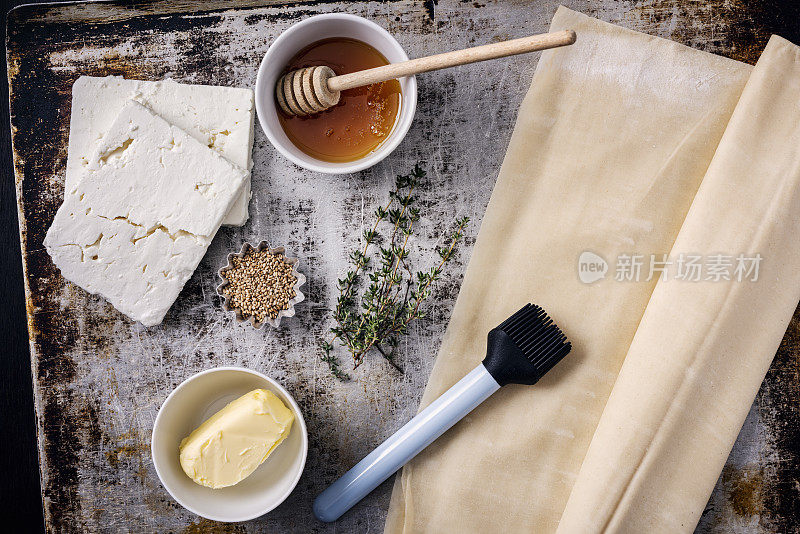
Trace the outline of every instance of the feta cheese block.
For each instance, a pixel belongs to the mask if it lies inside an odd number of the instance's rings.
[[[66,188],[64,199],[44,240],[48,252],[64,277],[88,291],[102,296],[124,314],[149,326],[160,322],[201,260],[230,207],[240,194],[248,174],[247,170],[233,164],[216,152],[137,102],[130,101],[121,111],[107,133],[98,143],[94,154],[82,166],[81,177]]]
[[[72,189],[81,176],[82,171],[98,148],[100,142],[119,113],[130,99],[142,104],[171,124],[177,126],[205,145],[217,151],[232,163],[248,170],[252,169],[252,156],[254,113],[254,99],[252,89],[182,84],[169,79],[154,82],[125,79],[117,76],[99,77],[82,76],[73,85],[66,181],[67,190]],[[247,221],[250,195],[250,179],[248,175],[244,188],[223,221],[224,225],[241,226]]]

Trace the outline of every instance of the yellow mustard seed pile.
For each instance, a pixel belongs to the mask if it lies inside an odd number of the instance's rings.
[[[223,292],[229,299],[232,306],[241,310],[243,318],[253,316],[260,324],[268,317],[273,320],[281,310],[288,309],[289,302],[297,295],[293,289],[297,279],[292,272],[292,265],[286,262],[283,254],[272,254],[267,250],[257,251],[251,248],[243,256],[233,256],[231,263],[232,267],[223,272],[229,283],[223,288]]]

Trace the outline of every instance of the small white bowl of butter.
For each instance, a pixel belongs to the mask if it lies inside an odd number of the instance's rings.
[[[163,485],[175,500],[190,511],[207,519],[226,522],[246,521],[268,513],[284,501],[296,486],[305,465],[308,447],[307,429],[299,406],[287,391],[274,380],[258,372],[243,368],[231,367],[219,367],[195,374],[180,384],[165,400],[155,420],[151,442],[151,452],[156,471]],[[294,416],[287,435],[249,476],[230,486],[213,489],[189,477],[181,464],[181,443],[205,422],[230,403],[255,390],[263,390],[274,401],[273,394]],[[221,457],[219,461],[228,463],[231,458]]]

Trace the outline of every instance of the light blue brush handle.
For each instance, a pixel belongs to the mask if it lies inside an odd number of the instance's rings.
[[[501,387],[481,363],[472,371],[412,419],[318,496],[313,503],[314,516],[323,521],[330,522],[337,519],[452,426]]]

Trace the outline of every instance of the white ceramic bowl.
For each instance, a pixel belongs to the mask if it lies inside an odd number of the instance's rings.
[[[358,160],[344,163],[326,162],[307,155],[294,145],[285,133],[278,119],[274,93],[277,80],[292,57],[303,48],[316,41],[334,37],[348,37],[367,43],[382,53],[390,63],[405,61],[408,57],[400,45],[387,31],[371,21],[354,15],[337,13],[312,16],[291,26],[272,43],[263,59],[258,72],[255,93],[255,103],[260,124],[271,144],[283,155],[301,167],[318,172],[332,174],[344,174],[356,172],[371,167],[389,155],[400,143],[410,128],[416,108],[417,86],[415,77],[400,78],[402,94],[400,110],[392,130],[385,140],[373,151]]]
[[[167,397],[158,414],[152,431],[151,452],[156,471],[163,485],[176,501],[195,514],[213,520],[227,522],[244,521],[258,517],[272,510],[284,501],[296,486],[305,465],[308,447],[307,429],[298,405],[285,389],[274,380],[260,373],[248,369],[232,367],[218,367],[195,374],[183,382]],[[254,473],[236,485],[219,489],[212,489],[196,484],[182,470],[179,460],[179,443],[204,421],[231,401],[248,392],[260,388],[272,390],[294,414],[295,418],[289,435]]]

